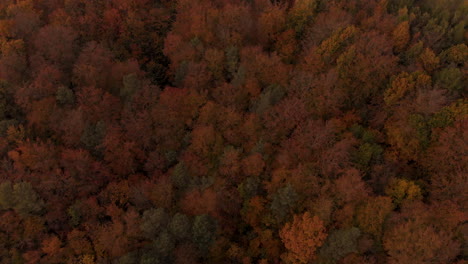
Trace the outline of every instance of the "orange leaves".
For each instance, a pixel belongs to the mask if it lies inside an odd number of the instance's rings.
[[[275,39],[282,30],[284,28],[286,19],[284,7],[277,5],[272,5],[266,9],[259,15],[257,29],[259,33],[258,36],[261,42],[267,45],[269,41],[270,42]]]
[[[58,237],[56,236],[51,236],[43,241],[42,244],[42,251],[47,254],[49,255],[53,255],[57,253],[58,253],[62,243]]]
[[[422,53],[419,58],[419,63],[422,67],[423,69],[429,73],[431,73],[439,67],[440,60],[434,52],[430,48],[426,48]]]
[[[392,201],[390,197],[378,196],[380,197],[370,198],[357,208],[356,213],[356,219],[357,223],[361,230],[365,232],[373,235],[378,238],[382,235],[383,225],[388,215],[393,209]]]
[[[8,154],[11,159],[15,162],[15,168],[22,170],[27,169],[35,171],[44,172],[49,172],[57,166],[56,153],[55,147],[48,143],[33,143],[28,141],[23,143],[15,150],[10,151]]]
[[[410,28],[409,23],[408,21],[404,21],[397,25],[392,34],[395,49],[397,52],[401,52],[405,48],[408,43],[410,39]]]
[[[322,221],[316,216],[312,216],[306,211],[303,215],[295,215],[292,223],[287,223],[281,230],[279,234],[288,252],[284,257],[285,263],[308,263],[315,258],[316,249],[322,245],[327,235]]]

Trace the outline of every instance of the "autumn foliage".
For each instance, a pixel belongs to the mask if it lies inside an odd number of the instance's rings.
[[[468,116],[467,85],[468,59],[467,4],[461,0],[41,0],[0,0],[0,263],[29,264],[153,264],[166,263],[195,264],[207,263],[258,264],[300,263],[305,264],[427,264],[459,264],[468,262],[467,216],[468,200]]]

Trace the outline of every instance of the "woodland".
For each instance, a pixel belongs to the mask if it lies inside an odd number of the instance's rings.
[[[468,264],[468,111],[467,90],[468,54],[468,3],[463,0],[0,0],[0,263],[5,264],[359,264]]]

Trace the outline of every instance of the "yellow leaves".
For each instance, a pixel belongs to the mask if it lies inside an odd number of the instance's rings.
[[[95,259],[94,255],[86,254],[81,257],[80,264],[95,264],[94,258]]]
[[[390,106],[396,104],[399,100],[403,98],[409,93],[416,90],[416,88],[423,88],[429,86],[431,83],[431,77],[423,73],[417,72],[410,74],[406,72],[402,72],[394,78],[391,82],[390,86],[384,93],[384,100],[386,105]]]
[[[386,104],[390,106],[394,104],[406,94],[409,90],[413,90],[415,86],[414,82],[411,77],[407,72],[404,72],[400,74],[392,81],[390,88],[385,91],[384,96],[384,100]]]
[[[437,56],[431,49],[427,48],[422,52],[422,53],[419,58],[419,62],[423,69],[428,72],[430,73],[437,69],[438,68],[440,63],[440,59]]]
[[[443,52],[443,53],[442,57],[449,62],[457,63],[458,64],[462,64],[468,61],[468,46],[465,44],[460,44],[458,45],[452,46],[452,47]]]
[[[317,52],[321,57],[324,62],[330,63],[333,56],[349,42],[351,42],[356,35],[359,30],[354,26],[349,26],[343,30],[336,33],[332,36],[321,43],[317,50]]]
[[[404,50],[410,39],[410,30],[409,23],[408,21],[404,21],[397,25],[397,26],[394,30],[392,35],[395,49],[398,53]]]
[[[391,197],[396,205],[400,205],[404,201],[418,200],[422,199],[422,192],[419,186],[412,181],[407,180],[403,179],[395,179],[390,182],[385,191],[386,194]]]
[[[461,99],[453,103],[447,107],[447,110],[451,113],[455,120],[462,120],[462,119],[467,117],[468,115],[468,100],[466,99]]]
[[[296,0],[293,7],[290,10],[288,16],[288,21],[289,27],[295,30],[297,34],[302,34],[305,27],[314,13],[319,1],[313,0]]]
[[[4,54],[10,54],[14,53],[23,54],[25,51],[25,44],[23,40],[19,39],[14,39],[16,40],[12,40],[4,42],[1,43],[1,53]],[[2,35],[2,25],[3,25],[2,21],[0,21],[0,38]]]

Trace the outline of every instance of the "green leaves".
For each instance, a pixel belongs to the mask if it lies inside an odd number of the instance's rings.
[[[0,209],[6,210],[11,209],[15,210],[19,214],[24,217],[29,215],[40,214],[45,206],[44,202],[37,194],[29,182],[19,182],[12,185],[10,181],[6,181],[0,185]]]
[[[216,221],[207,215],[200,215],[195,217],[192,229],[192,240],[198,248],[202,251],[206,252],[214,241],[215,239],[217,224],[216,226]]]

